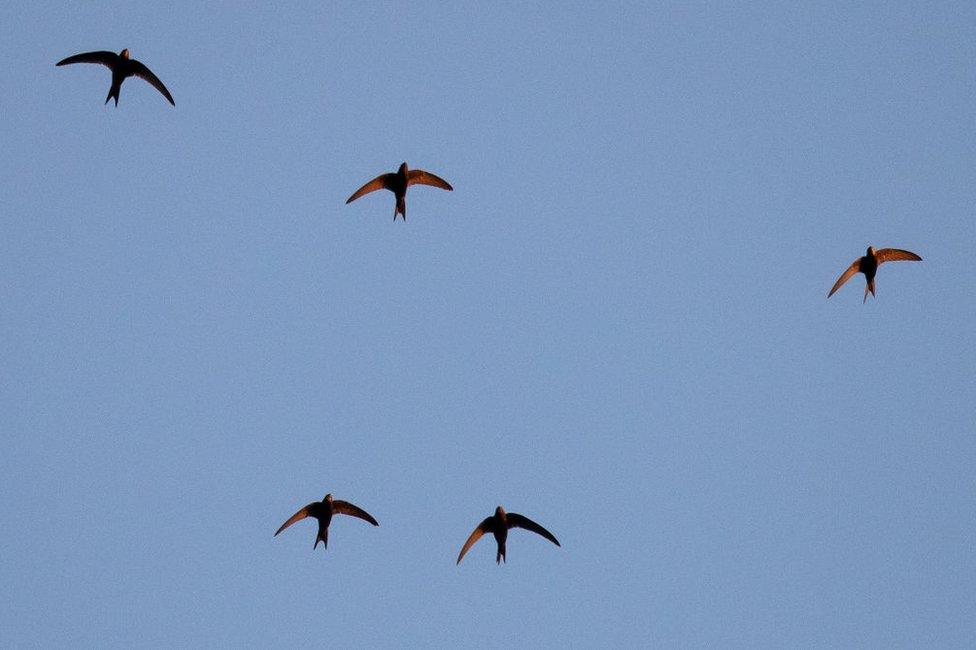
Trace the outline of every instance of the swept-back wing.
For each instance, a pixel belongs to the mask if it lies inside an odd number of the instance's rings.
[[[145,80],[158,90],[174,107],[176,103],[168,90],[158,77],[143,64],[139,61],[131,60],[130,64],[135,75]]]
[[[408,171],[407,185],[422,184],[437,187],[449,191],[453,191],[452,186],[444,180],[437,176],[429,172],[422,170],[415,169]]]
[[[284,530],[296,522],[310,516],[311,509],[317,504],[313,502],[307,505],[298,511],[293,515],[276,531],[275,536],[276,536]]]
[[[839,277],[828,294],[828,298],[830,297],[858,271],[860,267],[860,258],[853,262],[849,268]]]
[[[345,203],[348,204],[364,195],[380,189],[387,189],[392,191],[392,181],[396,178],[396,174],[391,173],[387,173],[381,175],[366,183],[349,197]]]
[[[55,66],[59,66],[77,63],[90,63],[101,64],[111,68],[119,60],[119,55],[113,52],[105,51],[94,51],[92,52],[82,53],[70,56],[58,62]]]
[[[459,564],[462,558],[473,545],[487,532],[492,532],[493,528],[493,517],[488,517],[479,524],[471,534],[462,547],[458,556],[456,564]]]
[[[506,517],[507,519],[509,528],[522,528],[536,533],[544,537],[556,545],[560,546],[559,542],[550,532],[540,525],[529,519],[519,514],[513,513],[507,513]]]
[[[906,250],[891,248],[884,248],[879,250],[875,254],[879,264],[892,261],[920,261],[923,259],[916,254]]]
[[[359,518],[370,523],[375,526],[378,526],[378,522],[370,515],[365,511],[354,505],[345,501],[339,500],[333,500],[332,504],[333,512]]]

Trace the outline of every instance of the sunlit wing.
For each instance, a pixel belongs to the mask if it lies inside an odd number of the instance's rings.
[[[279,528],[275,534],[275,537],[284,530],[296,522],[310,516],[310,512],[315,503],[310,503],[298,511],[293,515]]]
[[[113,52],[105,51],[94,51],[92,52],[82,53],[70,56],[58,62],[55,66],[59,66],[77,63],[90,63],[101,64],[106,66],[112,68],[119,59],[119,55]]]
[[[393,180],[396,178],[396,174],[388,173],[377,177],[367,183],[360,188],[347,199],[346,204],[350,203],[364,195],[380,189],[391,189]]]
[[[828,294],[828,298],[830,297],[858,271],[860,267],[860,258],[853,262],[849,268],[839,277]]]
[[[408,171],[408,176],[407,185],[422,184],[441,188],[450,191],[454,190],[451,185],[439,177],[429,172],[422,170],[415,169]]]
[[[152,71],[149,70],[145,65],[140,62],[135,60],[131,60],[130,64],[133,71],[133,74],[145,80],[158,90],[174,107],[175,101],[165,86]]]
[[[375,526],[378,526],[378,522],[370,515],[365,511],[358,507],[350,503],[339,500],[333,500],[332,504],[333,512],[356,517],[368,522]]]
[[[521,515],[514,513],[507,513],[506,516],[509,528],[522,528],[536,533],[544,537],[558,546],[561,546],[557,539],[547,530],[540,525]]]
[[[458,556],[456,564],[459,564],[462,558],[473,545],[487,532],[491,532],[493,527],[493,517],[488,517],[479,524],[471,534],[462,547]]]
[[[892,261],[920,261],[923,259],[916,254],[906,250],[891,248],[878,249],[875,254],[879,264]]]

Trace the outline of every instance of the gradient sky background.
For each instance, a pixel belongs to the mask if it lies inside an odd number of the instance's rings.
[[[976,277],[971,258],[976,235],[976,4],[960,3],[741,3],[552,3],[362,3],[252,8],[245,4],[7,3],[0,6],[3,99],[0,126],[0,518],[6,528],[0,556],[0,639],[4,644],[143,645],[285,644],[511,646],[972,646],[976,637]],[[154,71],[176,97],[175,109],[141,79],[126,80],[119,107],[102,105],[111,77],[102,66],[53,66],[71,53],[125,47]],[[493,540],[485,537],[456,568],[455,555],[473,527],[499,504],[537,520],[561,539],[562,549],[522,530],[509,537],[507,566],[495,566]],[[393,195],[380,192],[343,205],[355,188],[404,161],[445,177],[456,189],[411,188],[407,221],[392,223]],[[329,549],[313,551],[314,520],[271,535],[294,510],[328,492],[362,506],[381,522],[377,529],[349,517],[333,520]],[[862,306],[862,275],[827,300],[834,279],[870,244],[916,250],[926,261],[882,266],[875,299]]]

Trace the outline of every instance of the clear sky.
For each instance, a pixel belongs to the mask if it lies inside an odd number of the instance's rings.
[[[972,646],[976,631],[976,277],[971,258],[976,236],[976,4],[958,3],[488,3],[174,3],[6,3],[0,5],[0,108],[0,522],[0,640],[5,644],[130,645],[306,644],[347,646]],[[97,65],[53,66],[71,53],[126,47],[171,89],[176,108],[139,78],[125,81],[118,107],[103,105],[111,74]],[[484,537],[456,567],[456,553],[472,529],[498,505],[536,520],[560,538],[561,549],[524,530],[510,533],[507,565],[495,566],[493,539]],[[406,222],[392,220],[394,197],[386,191],[343,204],[360,184],[405,162],[447,178],[456,191],[412,187]],[[333,521],[328,551],[313,550],[314,520],[272,534],[293,511],[328,492],[370,511],[380,528],[344,516]],[[835,278],[870,245],[913,249],[925,261],[882,266],[876,296],[862,306],[862,275],[826,300]]]

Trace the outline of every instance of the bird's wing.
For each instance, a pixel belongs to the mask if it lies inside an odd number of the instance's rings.
[[[346,204],[350,203],[364,195],[380,189],[391,189],[393,180],[396,178],[396,174],[389,173],[378,176],[364,185],[355,192],[347,199]]]
[[[407,185],[422,184],[441,188],[449,191],[453,190],[452,186],[441,178],[429,172],[417,169],[408,170]]]
[[[333,512],[356,517],[368,522],[375,526],[378,526],[378,522],[370,515],[365,511],[358,507],[350,503],[340,500],[333,500],[332,504]]]
[[[94,51],[92,52],[82,53],[70,56],[58,62],[55,66],[59,66],[77,63],[92,63],[101,64],[106,66],[112,68],[119,58],[118,54],[108,51]]]
[[[906,250],[891,248],[884,248],[877,251],[875,254],[879,265],[885,262],[896,261],[920,261],[923,259],[916,254]]]
[[[850,266],[837,280],[828,294],[828,298],[834,294],[840,287],[856,273],[857,273],[860,267],[860,258],[857,258]]]
[[[474,530],[464,544],[459,553],[456,564],[459,564],[462,558],[473,545],[487,532],[493,532],[493,517],[488,517],[481,522]]]
[[[175,102],[172,96],[165,86],[153,72],[140,62],[135,60],[131,60],[130,64],[133,70],[133,74],[145,80],[158,90],[174,107]]]
[[[540,525],[521,515],[508,512],[506,516],[509,528],[522,528],[536,533],[544,537],[558,546],[561,546],[557,539],[547,530]]]
[[[314,502],[307,505],[298,511],[293,515],[279,528],[275,534],[276,536],[294,523],[310,516],[310,510],[316,505]]]

